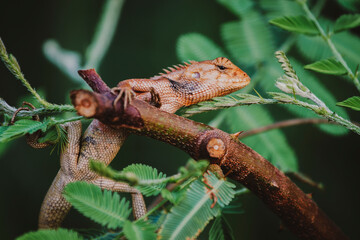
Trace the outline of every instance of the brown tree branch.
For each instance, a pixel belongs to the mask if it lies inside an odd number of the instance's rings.
[[[197,122],[172,114],[160,110],[142,101],[134,99],[131,105],[123,110],[123,102],[119,100],[114,109],[113,102],[116,97],[108,92],[104,94],[93,93],[85,90],[78,90],[71,93],[72,102],[80,115],[97,118],[102,122],[115,128],[125,127],[130,129],[134,133],[150,137],[173,145],[187,152],[195,159],[207,159],[212,163],[220,165],[225,174],[230,172],[229,177],[241,183],[255,194],[275,213],[279,216],[287,227],[300,238],[307,239],[348,239],[343,233],[318,207],[314,201],[303,192],[282,172],[253,150],[225,132]],[[93,78],[93,81],[101,81],[101,79]]]

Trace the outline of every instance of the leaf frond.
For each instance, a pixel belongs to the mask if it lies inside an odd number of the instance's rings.
[[[33,232],[30,232],[23,235],[17,238],[17,240],[50,240],[48,239],[57,240],[61,240],[65,239],[70,240],[80,240],[84,239],[77,234],[79,233],[73,232],[75,231],[60,228],[58,229],[44,229]]]
[[[242,19],[241,21],[230,22],[226,23],[221,26],[221,36],[225,44],[226,48],[231,54],[234,59],[238,59],[238,61],[247,66],[255,64],[263,61],[272,57],[273,51],[274,49],[273,38],[270,31],[265,22],[262,18],[257,12],[253,11],[249,11]]]
[[[338,102],[337,105],[340,106],[347,107],[357,111],[360,111],[360,97],[358,96],[354,96],[352,97],[347,99],[341,102]]]
[[[198,33],[188,33],[180,36],[177,42],[176,47],[177,55],[180,61],[186,61],[190,60],[201,61],[205,60],[214,59],[218,57],[226,57],[226,55],[222,49],[210,39],[203,35]]]
[[[123,230],[125,235],[127,239],[132,240],[155,240],[156,238],[156,234],[155,232],[157,228],[157,226],[148,222],[142,221],[138,221],[134,222],[126,221]]]
[[[289,31],[303,34],[314,35],[319,35],[319,32],[314,22],[305,16],[301,15],[297,16],[288,16],[280,17],[270,20],[269,23],[286,30]]]
[[[222,214],[221,216],[216,217],[215,221],[213,223],[211,228],[209,232],[209,240],[235,240],[235,238],[233,232],[229,223]]]
[[[186,197],[177,205],[172,208],[166,218],[160,230],[159,235],[164,239],[184,239],[188,238],[190,239],[196,237],[213,217],[219,215],[220,211],[220,206],[223,207],[229,204],[235,193],[233,189],[235,187],[232,183],[222,180],[217,179],[215,175],[210,172],[209,174],[205,174],[204,177],[212,188],[208,189],[200,179],[192,183],[187,191]],[[212,201],[210,197],[210,193],[216,194],[217,198],[217,204],[211,209]]]
[[[125,200],[125,198],[120,199],[119,194],[106,190],[105,189],[103,193],[100,188],[92,184],[84,182],[74,182],[67,185],[64,190],[64,197],[80,212],[84,215],[88,217],[98,223],[109,228],[115,229],[121,227],[125,222],[129,216],[131,212],[131,208],[129,206],[129,202]]]
[[[165,182],[163,183],[157,184],[145,185],[147,181],[150,182],[154,180],[158,180],[166,178],[166,174],[160,172],[159,173],[157,169],[147,165],[141,164],[133,164],[124,168],[122,172],[127,173],[131,173],[135,174],[144,185],[135,186],[146,196],[150,196],[157,195],[161,192],[161,190],[165,188],[166,184]]]
[[[13,125],[6,127],[7,128],[2,127],[3,129],[0,133],[1,133],[0,138],[0,142],[4,142],[9,141],[26,134],[31,134],[39,130],[45,132],[47,128],[48,124],[48,122],[47,121],[41,122],[28,119],[23,119],[16,121]]]

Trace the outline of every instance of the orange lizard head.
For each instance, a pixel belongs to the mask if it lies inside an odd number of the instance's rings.
[[[220,57],[213,60],[210,60],[198,62],[191,62],[192,64],[187,66],[185,70],[182,74],[182,78],[190,80],[197,80],[204,84],[209,85],[208,84],[218,90],[217,96],[222,96],[238,90],[248,85],[250,81],[250,77],[243,71],[235,65],[228,59],[224,57]]]

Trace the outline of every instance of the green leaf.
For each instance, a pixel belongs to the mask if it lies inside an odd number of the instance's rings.
[[[311,74],[303,69],[302,64],[290,57],[290,61],[297,73],[299,77],[301,82],[307,87],[332,110],[341,116],[345,118],[349,118],[347,112],[342,108],[336,106],[337,101],[330,91],[316,78]],[[317,124],[316,126],[322,130],[330,134],[337,135],[343,135],[349,132],[347,129],[341,126],[326,124]],[[296,106],[285,105],[284,107],[297,116],[305,118],[309,118],[318,117],[316,114],[309,110]]]
[[[339,5],[340,4],[345,8],[350,11],[356,12],[354,11],[360,10],[360,4],[359,0],[338,0]]]
[[[209,240],[235,240],[235,238],[233,234],[233,232],[230,225],[223,215],[219,215],[215,220],[209,232]]]
[[[332,58],[328,58],[330,59],[326,59],[315,62],[311,64],[305,65],[304,68],[307,69],[325,74],[336,75],[342,75],[347,73],[347,71],[341,63]]]
[[[288,172],[290,171],[295,172],[298,170],[298,166],[296,156],[293,150],[282,131],[278,129],[275,129],[270,131],[255,135],[242,139],[242,142],[254,149],[276,166],[284,172]],[[274,121],[265,107],[258,105],[253,105],[248,107],[244,107],[232,108],[224,111],[225,117],[225,122],[229,128],[229,131],[233,132],[237,132],[240,130],[249,130],[268,125],[274,123]]]
[[[92,228],[88,229],[76,229],[77,233],[86,240],[112,240],[117,236],[119,235],[119,232],[107,232],[109,231],[105,228],[97,229]]]
[[[253,2],[249,0],[217,0],[218,3],[222,5],[226,8],[231,12],[240,17],[252,8],[253,4]]]
[[[165,199],[169,200],[171,203],[176,204],[180,201],[182,200],[185,195],[185,191],[180,191],[182,190],[176,191],[170,191],[165,188],[161,192],[161,196]]]
[[[265,61],[273,56],[274,48],[273,39],[270,31],[262,17],[256,12],[250,11],[243,17],[241,21],[238,21],[226,23],[221,26],[221,36],[225,44],[226,48],[232,55],[232,57],[243,64],[248,66]]]
[[[124,168],[122,172],[126,173],[131,172],[135,174],[139,179],[145,182],[148,181],[156,180],[166,178],[166,174],[164,174],[161,172],[158,173],[158,170],[149,166],[141,164],[132,164],[125,168]],[[149,196],[158,195],[161,191],[163,189],[166,187],[166,183],[159,183],[161,184],[145,185],[140,185],[135,187],[140,190],[145,196]]]
[[[336,105],[350,108],[357,111],[360,111],[360,97],[358,96],[354,96],[352,97],[347,99],[341,102],[338,102]]]
[[[131,212],[131,208],[129,206],[129,202],[122,198],[120,202],[120,195],[104,189],[103,193],[100,188],[92,184],[84,182],[74,182],[67,185],[64,190],[64,197],[80,212],[91,219],[100,224],[109,228],[115,229],[122,226],[125,222],[129,216]]]
[[[209,186],[213,186],[209,190],[204,184],[200,178],[192,183],[187,191],[186,197],[177,205],[171,208],[170,212],[167,216],[160,230],[159,234],[162,239],[172,240],[173,239],[191,239],[197,237],[207,224],[214,216],[218,216],[220,213],[220,206],[223,207],[229,204],[235,193],[233,189],[235,187],[232,183],[222,180],[217,179],[213,173],[203,175],[207,180]],[[217,204],[212,208],[213,201],[210,197],[210,193],[216,194],[217,198]]]
[[[125,235],[127,239],[132,240],[155,240],[156,238],[156,234],[155,232],[157,228],[156,225],[150,224],[149,222],[141,221],[134,222],[126,221],[123,230]]]
[[[282,16],[286,15],[289,16],[298,15],[302,13],[302,10],[300,5],[295,2],[297,1],[291,0],[260,0],[260,5],[265,11],[265,13],[269,19],[271,19]]]
[[[176,46],[177,55],[180,61],[185,61],[190,60],[201,61],[205,60],[214,59],[218,57],[226,57],[226,55],[221,48],[217,45],[211,40],[205,36],[201,34],[197,33],[189,33],[179,37]]]
[[[296,45],[300,52],[306,57],[314,61],[320,59],[328,58],[332,56],[331,52],[329,48],[323,39],[319,36],[298,35],[296,42]]]
[[[347,63],[350,65],[350,68],[355,69],[356,67],[360,62],[360,38],[348,32],[343,32],[333,36],[332,39],[334,44],[338,50],[342,55]]]
[[[50,240],[48,239],[55,240],[64,240],[62,239],[71,240],[80,240],[84,239],[77,234],[79,233],[73,232],[75,231],[60,228],[58,229],[45,229],[39,230],[35,232],[30,232],[23,235],[17,238],[17,240]]]
[[[269,22],[274,25],[286,30],[303,34],[315,35],[319,35],[318,29],[317,29],[315,24],[308,18],[302,15],[298,15],[300,16],[294,16],[280,17],[270,20]]]
[[[15,124],[10,126],[4,131],[0,134],[0,142],[5,142],[21,136],[27,134],[31,134],[41,129],[44,133],[46,131],[48,123],[48,121],[41,122],[27,119],[22,119],[17,121],[16,120]]]
[[[360,38],[348,32],[342,32],[332,36],[332,40],[334,44],[337,49],[342,55],[345,60],[352,69],[355,69],[360,62],[360,55],[358,54],[360,51]],[[296,45],[297,47],[303,55],[311,60],[315,61],[319,59],[323,59],[328,58],[332,56],[329,46],[325,42],[320,36],[313,36],[301,35],[297,37]],[[325,19],[321,19],[321,25],[333,25],[330,21]]]
[[[360,14],[345,14],[347,15],[343,15],[338,18],[335,23],[334,30],[335,33],[338,32],[353,28],[360,26]]]

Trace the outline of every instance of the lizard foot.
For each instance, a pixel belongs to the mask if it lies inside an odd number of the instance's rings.
[[[158,108],[160,108],[162,104],[161,105],[161,100],[160,95],[156,92],[154,88],[151,88],[150,91],[151,96],[150,103],[152,105]]]
[[[214,201],[213,202],[210,207],[211,208],[212,208],[216,205],[218,198],[214,192],[212,192],[213,186],[211,186],[211,185],[208,181],[206,177],[204,175],[203,181],[206,186],[207,190],[207,192],[210,196],[210,199]]]
[[[135,92],[129,87],[125,86],[126,87],[122,86],[123,87],[115,87],[111,89],[111,93],[112,93],[117,96],[114,101],[113,106],[115,107],[117,103],[121,98],[122,97],[124,97],[124,109],[126,109],[128,104],[131,104],[132,99],[136,96]]]
[[[31,110],[27,107],[24,107],[24,105],[25,105],[29,106],[33,111],[35,108],[36,107],[32,104],[28,102],[23,101],[25,102],[22,103],[22,107],[18,108],[14,113],[11,119],[10,123],[12,126],[15,122],[15,119],[17,115],[20,111],[26,110],[28,111]],[[36,116],[33,116],[33,120],[37,121],[41,120],[40,119],[38,115],[34,115]]]

